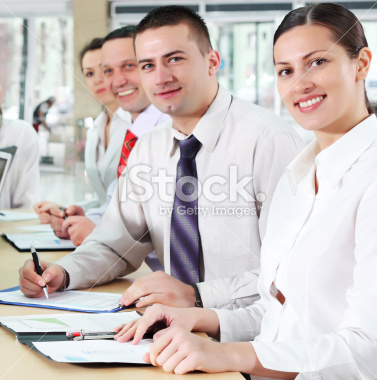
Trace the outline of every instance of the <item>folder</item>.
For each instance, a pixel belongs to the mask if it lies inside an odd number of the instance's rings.
[[[30,252],[30,245],[32,245],[39,251],[73,251],[76,247],[71,240],[65,239],[60,239],[52,232],[38,232],[36,233],[7,233],[2,235],[5,239],[13,245],[18,251],[23,252]]]
[[[37,349],[33,343],[34,342],[48,342],[65,341],[69,340],[65,333],[58,333],[60,332],[52,333],[16,333],[15,331],[0,323],[0,325],[13,333],[16,337],[19,342],[26,345],[31,349],[37,353],[52,361],[54,361],[50,357],[44,354]]]
[[[40,298],[29,298],[23,295],[18,286],[0,291],[0,304],[4,304],[22,306],[43,308],[91,313],[113,313],[127,308],[134,307],[134,305],[115,307],[116,303],[121,299],[121,294],[79,291],[75,290],[63,292],[56,292],[49,295],[49,300],[46,300],[44,296]],[[90,305],[95,301],[99,302],[103,299],[105,307],[94,307],[90,308],[84,301],[86,297]],[[72,296],[73,303],[66,302],[66,299]],[[58,299],[64,299],[63,302]]]
[[[90,315],[82,317],[78,314],[53,314],[49,315],[36,315],[8,317],[0,317],[0,325],[14,334],[19,342],[26,345],[39,354],[52,361],[62,361],[60,360],[54,360],[54,350],[49,350],[49,345],[42,344],[44,353],[36,347],[41,343],[67,342],[72,349],[67,351],[64,362],[78,363],[77,358],[72,353],[77,347],[80,348],[83,342],[78,342],[72,341],[72,338],[66,336],[66,331],[43,331],[43,327],[38,326],[35,331],[20,331],[12,327],[18,324],[42,321],[55,320],[57,325],[67,323],[68,317],[71,321],[70,324],[74,324],[74,319],[86,318],[87,321],[100,326],[104,323],[100,315]],[[135,314],[142,315],[138,312],[133,312],[129,313],[123,313],[111,317],[111,321],[108,320],[109,316],[106,316],[107,320],[107,329],[111,329],[117,325],[128,322],[135,319]],[[89,346],[94,352],[96,346],[101,346],[103,342],[86,341],[86,346]],[[103,361],[97,358],[89,362],[110,362],[104,356]],[[123,349],[124,345],[113,341],[110,345],[115,346],[117,345]],[[113,362],[134,363],[135,361],[128,361],[126,357],[123,361],[115,361]],[[137,361],[138,364],[147,364],[140,361]],[[120,316],[124,316],[124,321],[121,321]],[[150,338],[150,334],[143,337]],[[88,359],[81,362],[87,363]],[[44,329],[49,330],[49,328]]]

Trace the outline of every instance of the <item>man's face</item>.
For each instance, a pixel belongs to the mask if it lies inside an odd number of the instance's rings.
[[[102,67],[104,74],[104,80],[107,88],[114,93],[120,107],[132,114],[142,112],[150,103],[141,85],[140,78],[137,67],[132,38],[119,38],[105,42],[102,48]]]
[[[149,99],[159,110],[175,118],[196,117],[201,117],[204,113],[213,99],[207,100],[213,93],[213,77],[218,69],[214,67],[213,57],[214,51],[209,52],[203,56],[200,51],[197,42],[190,33],[189,27],[185,24],[181,24],[174,26],[166,26],[155,29],[150,29],[136,36],[135,47],[142,84]]]

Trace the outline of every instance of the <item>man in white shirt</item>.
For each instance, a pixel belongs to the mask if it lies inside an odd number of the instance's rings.
[[[21,274],[21,290],[28,296],[42,296],[40,285],[47,281],[51,292],[66,286],[65,279],[69,278],[68,289],[82,288],[108,282],[119,276],[123,276],[139,268],[145,257],[153,250],[164,264],[166,273],[158,272],[139,278],[123,295],[121,302],[127,306],[142,297],[137,303],[138,307],[157,302],[168,305],[216,307],[230,309],[248,305],[258,298],[257,284],[260,262],[259,255],[269,207],[276,184],[288,164],[303,147],[303,143],[281,119],[264,109],[236,98],[217,84],[216,73],[220,64],[219,54],[212,49],[205,23],[198,15],[186,7],[170,6],[155,9],[137,26],[135,48],[142,84],[151,102],[161,111],[170,115],[173,120],[169,125],[153,129],[142,137],[130,156],[126,175],[122,177],[107,211],[98,227],[75,252],[63,258],[55,265],[47,264],[42,278],[35,274],[31,263],[25,266]],[[200,278],[193,284],[185,283],[171,276],[171,243],[176,236],[170,233],[173,210],[173,203],[180,186],[175,186],[176,171],[180,161],[180,144],[193,135],[201,145],[195,158],[198,181],[203,189],[194,212],[199,233],[199,260],[192,266],[188,260],[181,270],[194,268]],[[189,209],[185,209],[188,216],[192,216]]]
[[[106,36],[101,50],[103,66],[105,73],[105,85],[112,90],[121,108],[125,111],[114,115],[119,127],[129,129],[138,139],[150,129],[169,120],[169,117],[151,105],[142,88],[137,68],[133,46],[134,26],[126,26],[113,31]],[[58,238],[71,239],[76,246],[81,245],[86,237],[91,233],[102,218],[107,209],[118,181],[114,180],[107,189],[107,200],[99,207],[90,209],[86,211],[79,205],[71,205],[63,212],[58,204],[46,201],[40,202],[33,207],[43,221],[44,213],[48,213],[48,220]],[[133,94],[126,96],[118,94],[127,91],[131,85],[134,90]],[[121,152],[113,152],[119,157]],[[123,70],[123,65],[126,65],[127,69]]]

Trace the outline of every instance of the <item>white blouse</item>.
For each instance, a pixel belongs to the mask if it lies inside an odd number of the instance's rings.
[[[17,150],[6,178],[2,192],[0,196],[0,209],[15,208],[31,208],[34,202],[38,201],[39,183],[39,142],[37,134],[32,126],[26,122],[21,120],[6,120],[4,119],[0,128],[0,148],[16,145]]]
[[[300,373],[297,379],[377,379],[377,149],[377,116],[372,115],[320,153],[317,140],[313,141],[288,167],[277,187],[270,210],[265,238],[262,245],[261,260],[261,272],[258,284],[261,299],[248,308],[235,311],[215,310],[219,316],[222,341],[245,341],[255,339],[252,343],[260,361],[265,368],[283,371]],[[284,306],[276,299],[271,288],[273,282],[286,298]],[[315,194],[315,172],[320,190]]]

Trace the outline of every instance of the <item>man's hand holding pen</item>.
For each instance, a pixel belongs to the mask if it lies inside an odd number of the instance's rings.
[[[37,274],[33,260],[31,258],[25,262],[24,266],[19,269],[20,279],[20,290],[28,297],[33,298],[44,297],[43,286],[47,286],[48,293],[50,294],[63,287],[64,283],[64,272],[62,267],[56,264],[44,261],[40,261],[40,266],[42,270],[42,274],[41,276]]]

